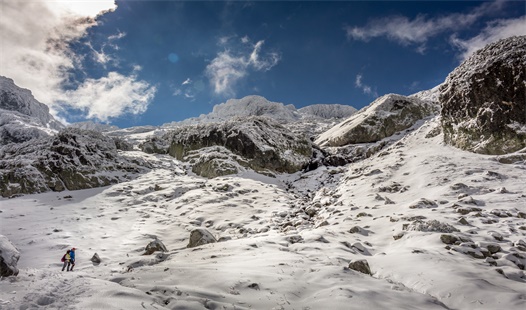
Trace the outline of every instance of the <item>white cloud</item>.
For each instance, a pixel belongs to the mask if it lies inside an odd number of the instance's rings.
[[[362,80],[362,75],[358,74],[356,77],[355,84],[356,87],[360,89],[361,89],[364,94],[370,95],[374,97],[378,97],[378,95],[376,91],[373,91],[373,90],[370,86],[363,83]]]
[[[111,118],[117,117],[126,113],[135,114],[139,114],[144,113],[155,94],[156,88],[143,81],[137,81],[136,75],[126,76],[116,72],[110,72],[107,76],[99,79],[86,79],[76,90],[67,91],[64,95],[64,100],[67,100],[66,104],[74,108],[80,109],[85,111],[88,119],[97,119],[106,123]]]
[[[184,81],[183,81],[181,85],[187,85],[192,83],[192,80],[189,78],[188,78]]]
[[[245,36],[241,38],[241,42],[244,44],[250,43],[248,42],[250,41],[248,36]]]
[[[94,1],[78,0],[59,1],[53,0],[34,0],[30,1],[2,1],[2,17],[0,21],[0,41],[2,45],[2,52],[0,56],[0,74],[13,79],[17,85],[31,90],[36,99],[48,105],[52,114],[56,116],[63,110],[62,104],[68,101],[68,107],[85,110],[89,116],[100,116],[103,120],[116,115],[100,107],[99,102],[107,95],[116,98],[116,93],[124,94],[128,92],[129,98],[120,97],[125,103],[117,103],[114,111],[140,111],[145,106],[141,98],[150,98],[155,88],[144,89],[147,83],[137,81],[135,75],[126,77],[114,72],[98,80],[88,79],[82,83],[77,90],[65,91],[62,86],[71,82],[70,69],[82,70],[81,62],[84,56],[75,54],[69,47],[70,43],[77,41],[86,35],[89,28],[97,25],[97,16],[116,9],[115,0],[98,0]],[[95,59],[103,65],[112,59],[103,50],[97,51],[93,49]],[[110,36],[108,40],[113,41],[123,37],[125,33],[119,33],[114,36]],[[91,86],[101,98],[94,98],[94,94],[86,92]],[[81,98],[78,94],[83,94],[93,99],[92,103]],[[121,84],[114,86],[107,84],[111,79]],[[132,104],[137,104],[137,108],[132,108]],[[104,88],[95,88],[105,84]],[[129,87],[138,87],[135,91]],[[119,107],[124,104],[125,110]]]
[[[482,48],[488,44],[508,37],[515,36],[526,35],[526,16],[514,19],[492,21],[479,35],[467,40],[463,40],[453,36],[451,40],[453,44],[463,51],[461,57],[464,61],[466,59],[477,50]]]
[[[279,54],[273,52],[262,55],[261,50],[265,41],[261,40],[254,45],[252,50],[244,53],[242,52],[235,53],[230,50],[226,50],[218,54],[210,63],[206,69],[206,75],[208,76],[216,94],[228,95],[232,96],[235,95],[234,86],[238,81],[248,75],[251,70],[256,71],[268,71],[277,64],[280,60]]]
[[[439,17],[430,18],[425,15],[419,15],[415,18],[411,20],[404,16],[392,16],[384,18],[371,20],[365,27],[345,27],[348,39],[367,41],[373,38],[384,37],[403,45],[416,44],[421,45],[417,51],[421,52],[425,51],[425,44],[430,38],[447,31],[458,31],[471,25],[484,15],[499,10],[504,1],[486,2],[469,13],[463,14],[456,13]]]

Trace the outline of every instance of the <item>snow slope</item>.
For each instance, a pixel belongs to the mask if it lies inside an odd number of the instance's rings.
[[[164,155],[133,154],[151,163],[155,168],[131,181],[100,189],[33,195],[0,201],[2,232],[20,251],[19,276],[0,280],[0,308],[5,309],[233,309],[525,309],[526,277],[523,270],[526,262],[525,163],[500,164],[495,157],[460,151],[442,143],[442,135],[431,134],[440,123],[436,117],[380,153],[362,161],[337,168],[321,167],[313,171],[282,176],[276,179],[248,173],[208,180],[193,175],[183,163]],[[204,228],[223,241],[187,249],[190,231],[197,227]],[[74,272],[61,272],[60,257],[70,247],[77,247],[77,265]],[[164,243],[168,251],[145,256],[143,247],[156,238]],[[347,268],[351,260],[367,259],[372,272],[371,276]],[[441,242],[442,234],[465,240],[449,246]],[[95,252],[102,258],[100,265],[89,262]],[[495,252],[486,258],[474,258],[490,249]]]

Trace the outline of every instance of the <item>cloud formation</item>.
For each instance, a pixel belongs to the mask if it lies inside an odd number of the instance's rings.
[[[482,17],[501,8],[504,1],[487,2],[476,8],[471,12],[464,14],[457,13],[431,18],[425,15],[419,15],[412,20],[404,16],[393,16],[371,20],[363,27],[353,27],[347,26],[345,29],[348,39],[367,41],[373,38],[385,37],[402,45],[408,45],[415,44],[420,45],[417,50],[419,52],[425,52],[425,43],[431,38],[439,34],[449,31],[457,31],[473,24]]]
[[[216,94],[231,96],[235,95],[234,87],[239,80],[247,76],[250,71],[268,71],[280,61],[280,54],[273,52],[263,54],[261,50],[265,40],[261,40],[252,46],[251,50],[240,52],[236,52],[228,49],[219,53],[210,63],[206,68],[206,74],[210,81]],[[241,41],[246,45],[250,44],[248,38]]]
[[[482,48],[488,44],[508,37],[515,36],[526,35],[526,16],[524,16],[519,18],[506,20],[499,20],[491,22],[479,35],[467,40],[462,40],[455,36],[452,36],[451,41],[454,45],[458,47],[462,52],[461,56],[462,60],[466,59],[477,50]]]
[[[155,94],[156,88],[143,81],[138,81],[135,75],[126,76],[116,72],[110,72],[107,76],[97,79],[86,79],[76,90],[65,92],[65,99],[67,99],[71,107],[85,111],[88,119],[97,119],[103,122],[108,122],[110,118],[118,117],[124,114],[133,114],[135,115],[144,113]]]
[[[363,93],[369,95],[373,97],[378,97],[378,93],[372,89],[369,85],[364,84],[362,81],[362,75],[358,74],[356,77],[355,83],[355,87],[361,89]]]
[[[2,1],[3,12],[0,21],[0,41],[3,49],[0,59],[0,74],[13,79],[17,85],[31,90],[36,99],[48,105],[52,114],[65,122],[58,114],[64,110],[62,106],[66,101],[69,108],[85,110],[87,115],[104,120],[117,115],[108,109],[101,109],[100,103],[106,95],[112,98],[119,97],[128,108],[124,109],[117,107],[114,111],[141,111],[144,105],[140,98],[151,98],[151,93],[156,88],[149,88],[145,82],[137,81],[137,75],[125,76],[112,72],[99,80],[91,79],[80,81],[78,89],[64,91],[63,86],[72,82],[70,73],[73,69],[82,70],[83,55],[76,55],[70,48],[70,44],[79,40],[85,36],[89,28],[97,25],[96,16],[115,10],[116,6],[113,0],[82,1],[78,0],[60,1],[42,0],[32,1]],[[97,51],[92,48],[94,58],[102,65],[112,60],[103,50]],[[125,35],[119,33],[107,39],[109,44]],[[100,98],[94,98],[94,94],[89,94],[85,91],[91,87]],[[83,99],[82,95],[90,95],[91,103]],[[111,80],[121,83],[114,86],[107,82]],[[115,93],[122,93],[117,97]],[[136,104],[136,108],[131,107]]]

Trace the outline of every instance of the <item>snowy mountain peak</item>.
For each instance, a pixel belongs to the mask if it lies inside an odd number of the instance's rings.
[[[251,95],[240,99],[231,99],[221,104],[214,106],[213,110],[211,114],[223,118],[227,118],[235,116],[267,116],[279,120],[288,121],[298,119],[299,117],[294,106],[290,105],[285,106],[284,103],[272,102],[263,97],[255,95]]]
[[[45,104],[41,103],[34,98],[30,90],[24,89],[17,86],[12,79],[0,76],[0,109],[18,112],[28,116],[34,117],[41,121],[42,125],[54,129],[58,130],[63,127],[63,126],[54,119],[49,113],[49,109]]]
[[[264,116],[275,120],[283,124],[301,121],[302,120],[319,120],[321,121],[333,119],[340,119],[348,117],[357,111],[355,107],[337,104],[320,104],[308,106],[298,109],[292,104],[286,105],[279,102],[273,102],[261,96],[255,95],[251,95],[238,99],[230,99],[223,103],[214,106],[211,113],[194,118],[190,118],[182,121],[164,125],[163,127],[170,127],[174,125],[187,125],[203,123],[221,122],[226,121],[234,117]]]
[[[12,79],[0,76],[0,122],[1,126],[0,131],[0,145],[11,143],[18,143],[41,137],[52,135],[64,127],[60,122],[56,121],[49,112],[49,108],[44,104],[37,101],[29,90],[18,87]]]

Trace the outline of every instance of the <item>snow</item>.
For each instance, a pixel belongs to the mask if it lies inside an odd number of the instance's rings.
[[[14,275],[18,274],[17,262],[18,262],[20,255],[19,251],[11,244],[7,237],[0,235],[0,256],[2,259],[2,261],[5,265]]]
[[[134,152],[130,155],[151,163],[154,168],[130,181],[98,189],[29,195],[0,201],[2,232],[20,251],[19,276],[0,280],[0,309],[56,308],[87,309],[445,309],[525,309],[526,277],[520,266],[526,264],[525,239],[526,195],[523,185],[526,181],[525,164],[502,165],[492,156],[469,153],[444,145],[442,135],[425,138],[440,120],[434,117],[375,156],[343,167],[321,167],[313,171],[269,178],[247,170],[237,175],[207,179],[186,172],[187,166],[171,157]],[[190,232],[197,228],[208,230],[219,242],[187,249]],[[61,272],[61,256],[70,247],[77,247],[75,272]],[[349,262],[366,258],[373,276],[348,269]],[[143,256],[145,246],[156,239],[162,241],[168,251]],[[446,248],[440,237],[446,233],[472,240]],[[483,253],[491,243],[501,247],[492,259],[476,259],[469,253]],[[89,259],[97,252],[103,262],[94,265]],[[469,225],[458,223],[462,216]]]

